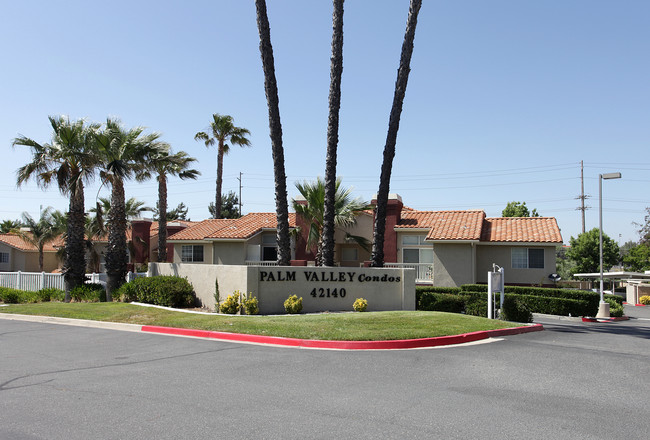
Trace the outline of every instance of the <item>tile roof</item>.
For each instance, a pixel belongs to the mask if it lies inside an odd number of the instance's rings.
[[[37,248],[33,245],[24,240],[20,235],[11,233],[2,233],[0,236],[0,243],[3,243],[13,248],[23,251],[37,251]],[[62,244],[62,240],[58,239],[54,241],[47,243],[44,247],[44,252],[56,252],[54,245],[58,243]]]
[[[180,231],[167,238],[171,240],[222,240],[245,239],[249,238],[265,229],[275,229],[277,226],[277,218],[275,213],[250,213],[238,219],[210,219],[199,222]],[[296,227],[295,213],[289,213],[289,227]]]
[[[523,242],[546,243],[562,243],[562,237],[556,219],[552,217],[510,217],[508,218],[486,218],[481,237],[481,241],[494,242]]]
[[[417,228],[429,230],[426,240],[479,240],[481,236],[481,232],[485,213],[481,210],[467,210],[465,211],[403,211],[400,222],[396,225],[396,229],[412,229]]]

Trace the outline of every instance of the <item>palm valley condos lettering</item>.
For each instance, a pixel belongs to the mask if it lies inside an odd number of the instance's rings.
[[[369,275],[365,273],[361,273],[357,275],[357,272],[341,271],[304,271],[302,273],[306,282],[358,282],[362,283],[367,282],[380,282],[384,283],[401,282],[401,276],[392,276],[387,274],[379,275]],[[296,271],[286,270],[266,271],[261,270],[259,281],[262,282],[288,281],[293,282],[297,281]]]

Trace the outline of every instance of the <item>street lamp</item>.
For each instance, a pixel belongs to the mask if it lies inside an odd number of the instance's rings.
[[[602,232],[603,228],[602,223],[602,180],[619,179],[622,177],[621,172],[615,172],[611,173],[599,174],[599,250],[600,272],[600,300],[597,318],[606,318],[610,317],[609,308],[609,304],[604,301],[603,286],[603,243]]]

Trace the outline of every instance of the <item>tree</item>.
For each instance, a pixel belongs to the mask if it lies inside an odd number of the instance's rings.
[[[229,191],[228,194],[222,195],[221,218],[226,219],[233,219],[240,218],[241,214],[239,208],[239,200],[237,196],[233,191]],[[210,213],[212,218],[216,218],[214,203],[210,203],[208,207]]]
[[[126,130],[121,124],[119,120],[109,118],[106,123],[105,128],[95,136],[97,152],[100,159],[100,177],[104,183],[111,185],[111,195],[110,210],[108,214],[108,245],[106,253],[106,264],[107,282],[106,287],[107,301],[112,301],[112,292],[121,286],[124,282],[127,271],[128,251],[126,239],[126,231],[127,221],[125,201],[124,182],[146,167],[145,158],[151,154],[151,149],[159,148],[157,144],[158,134],[143,135],[144,127],[138,127]]]
[[[622,260],[625,270],[636,272],[642,272],[650,269],[650,245],[646,243],[642,243],[630,249],[623,258]]]
[[[241,147],[250,146],[250,142],[247,136],[251,135],[248,129],[235,126],[232,117],[228,115],[212,114],[213,119],[210,123],[210,127],[209,131],[196,133],[195,140],[203,140],[207,148],[217,143],[217,168],[216,187],[215,204],[218,208],[214,218],[220,218],[222,182],[223,170],[223,156],[229,152],[230,146],[225,142],[229,142],[233,145],[237,145]]]
[[[124,207],[126,219],[127,221],[133,219],[141,217],[143,212],[148,211],[153,211],[154,209],[145,205],[146,202],[140,201],[133,197],[132,197],[125,201]],[[100,197],[98,202],[95,208],[91,208],[90,212],[100,215],[100,219],[104,217],[109,218],[111,209],[111,199],[104,197]]]
[[[257,16],[257,23],[260,39],[260,50],[265,80],[265,91],[268,107],[271,144],[274,167],[275,195],[276,204],[277,226],[278,262],[280,266],[289,266],[291,257],[290,244],[286,179],[284,160],[284,152],[282,142],[282,129],[279,110],[279,102],[277,84],[274,65],[273,51],[270,36],[270,31],[265,0],[255,0]]]
[[[94,135],[100,125],[94,124],[87,125],[83,120],[71,121],[64,116],[56,117],[50,116],[49,120],[53,130],[51,143],[41,144],[24,136],[13,139],[12,146],[28,146],[32,154],[32,161],[17,170],[17,183],[19,187],[33,177],[41,188],[46,188],[55,182],[62,194],[69,196],[69,206],[65,239],[65,253],[63,270],[66,290],[65,301],[70,302],[70,290],[85,283],[85,257],[84,234],[85,217],[84,194],[84,184],[92,180],[97,166],[97,158],[93,144]]]
[[[531,213],[526,205],[526,202],[521,202],[513,201],[509,202],[502,212],[502,217],[540,217],[540,216],[536,209],[533,209]]]
[[[62,231],[58,229],[56,224],[51,214],[52,208],[48,206],[41,214],[39,220],[34,220],[26,211],[22,215],[22,219],[24,226],[30,231],[24,231],[20,230],[18,233],[23,240],[37,248],[38,253],[39,271],[43,271],[44,263],[44,246],[58,237]]]
[[[640,236],[640,243],[644,244],[645,243],[650,243],[650,206],[646,210],[646,215],[644,220],[644,224],[633,223],[640,228],[638,232]]]
[[[152,150],[147,159],[148,167],[137,176],[139,180],[150,178],[154,173],[158,182],[158,200],[157,205],[159,217],[158,244],[158,261],[163,262],[167,261],[167,181],[168,176],[176,176],[182,179],[196,179],[201,172],[189,167],[197,160],[183,151],[171,155],[171,147],[166,143],[159,143],[156,149]],[[187,213],[187,207],[182,215],[185,217]],[[177,209],[177,216],[180,209]]]
[[[166,217],[166,221],[175,221],[177,220],[190,221],[190,219],[187,215],[188,213],[188,209],[185,204],[182,202],[177,205],[177,207],[171,210],[167,210]],[[158,207],[159,203],[157,201],[156,207],[154,210],[154,221],[160,221],[160,217]]]
[[[19,220],[3,220],[0,224],[0,233],[9,233],[16,232],[23,226],[21,221]]]
[[[383,267],[384,261],[384,243],[387,209],[393,160],[395,155],[395,149],[401,114],[410,71],[410,62],[414,46],[414,40],[418,14],[423,0],[411,0],[403,44],[401,54],[392,107],[390,114],[387,136],[383,154],[383,158],[378,192],[371,259],[373,267]]]
[[[329,109],[327,136],[327,151],[326,156],[324,212],[322,256],[324,266],[334,266],[334,233],[335,201],[337,180],[336,176],[339,116],[341,97],[341,81],[343,65],[343,8],[344,0],[333,0],[333,23],[332,50],[330,74]]]
[[[315,250],[316,260],[316,265],[323,266],[322,252],[324,239],[323,234],[325,199],[326,188],[323,180],[319,178],[314,182],[296,183],[296,187],[305,201],[293,200],[293,207],[297,215],[301,217],[309,226],[307,237],[307,250]],[[355,224],[357,215],[364,210],[369,209],[370,205],[359,198],[351,199],[351,189],[341,188],[341,180],[337,179],[335,187],[335,194],[334,219],[335,227],[343,228]],[[366,247],[365,238],[348,235],[348,238]]]
[[[570,242],[570,247],[566,253],[567,258],[573,261],[572,273],[595,273],[600,271],[599,256],[599,229],[595,228],[591,230],[581,234],[577,238],[571,237]],[[619,250],[616,242],[603,233],[603,270],[607,270],[619,262]]]

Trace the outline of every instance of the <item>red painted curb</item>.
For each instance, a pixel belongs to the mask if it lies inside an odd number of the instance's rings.
[[[451,345],[477,341],[493,337],[512,335],[544,330],[540,323],[530,326],[474,332],[466,334],[429,338],[402,340],[374,341],[347,341],[311,340],[221,332],[153,326],[142,326],[142,331],[156,333],[207,338],[241,342],[247,342],[294,347],[335,349],[348,350],[389,349],[407,349]]]
[[[629,320],[629,316],[623,316],[621,317],[600,318],[584,317],[582,319],[583,322],[592,322],[609,323],[618,321],[622,321]]]

